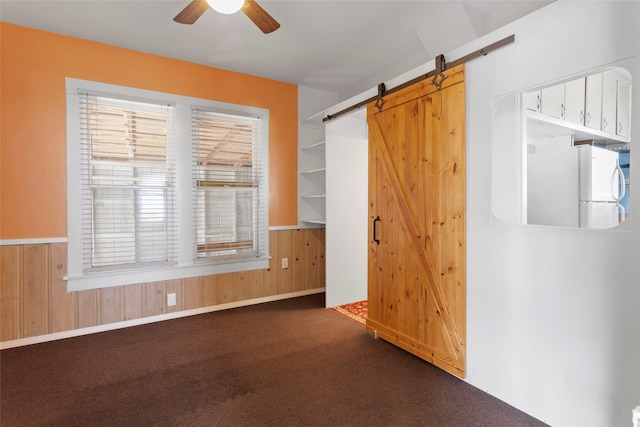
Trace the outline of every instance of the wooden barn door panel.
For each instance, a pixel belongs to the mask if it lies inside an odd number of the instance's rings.
[[[369,144],[369,202],[370,226],[368,299],[369,305],[367,327],[380,337],[458,376],[465,376],[465,340],[466,304],[465,275],[466,271],[465,208],[465,101],[463,65],[447,71],[448,77],[439,91],[426,81],[387,97],[381,110],[372,104],[368,106]]]

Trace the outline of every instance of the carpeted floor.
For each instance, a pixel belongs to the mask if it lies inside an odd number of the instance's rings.
[[[324,306],[324,294],[195,316],[52,342],[4,350],[0,354],[0,423],[3,427],[26,426],[420,426],[452,427],[479,426],[540,427],[544,424],[431,365],[381,340],[374,340],[360,324]]]

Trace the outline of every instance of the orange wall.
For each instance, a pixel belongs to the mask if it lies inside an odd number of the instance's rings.
[[[269,139],[269,213],[271,226],[297,224],[297,86],[276,81],[157,56],[0,22],[0,239],[50,238],[67,236],[66,211],[66,118],[65,77],[75,78],[265,108],[270,110]]]

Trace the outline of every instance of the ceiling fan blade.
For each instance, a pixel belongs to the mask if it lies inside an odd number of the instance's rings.
[[[267,34],[277,30],[281,25],[253,0],[246,0],[242,8],[243,11],[263,33]]]
[[[173,18],[176,22],[184,24],[192,24],[207,10],[209,6],[206,0],[192,0],[180,13]]]

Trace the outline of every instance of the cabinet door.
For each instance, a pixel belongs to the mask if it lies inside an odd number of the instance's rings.
[[[524,100],[526,109],[531,111],[540,112],[541,102],[541,90],[530,92],[525,94],[525,98]]]
[[[602,111],[601,130],[608,133],[615,134],[617,121],[616,120],[617,96],[617,77],[612,71],[603,71],[602,86]]]
[[[561,119],[564,118],[564,109],[565,89],[564,84],[542,89],[541,94],[541,113],[544,115]]]
[[[585,78],[581,78],[565,84],[565,110],[564,119],[569,122],[580,125],[584,125],[585,94]]]
[[[602,73],[591,75],[586,77],[585,106],[585,126],[594,129],[600,130],[602,115]]]
[[[617,135],[629,138],[630,134],[631,108],[631,82],[625,79],[618,77],[617,100],[617,111],[616,115],[617,121],[616,131]]]

